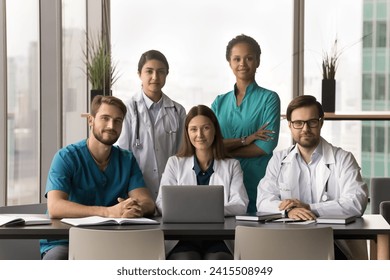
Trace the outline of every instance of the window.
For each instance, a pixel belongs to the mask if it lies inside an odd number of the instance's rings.
[[[243,33],[256,39],[262,48],[261,63],[256,77],[259,84],[277,92],[282,100],[282,112],[291,98],[292,78],[292,0],[276,1],[238,0],[230,1],[221,0],[211,1],[206,0],[194,1],[171,0],[165,1],[141,0],[135,1],[117,0],[111,2],[111,9],[113,57],[118,63],[118,68],[122,73],[120,78],[114,87],[114,95],[125,99],[140,90],[140,82],[137,73],[137,66],[139,58],[143,52],[152,49],[160,50],[167,58],[170,65],[170,70],[164,90],[166,94],[183,105],[187,110],[197,104],[210,105],[217,95],[232,90],[235,81],[225,57],[226,45],[235,36]]]
[[[366,100],[371,100],[372,98],[372,88],[371,90],[372,81],[371,74],[363,74],[363,80],[362,84],[363,92],[363,99]]]
[[[86,92],[87,86],[83,54],[83,42],[85,42],[86,28],[86,2],[78,0],[62,0],[62,20],[63,36],[62,40],[63,44],[63,74],[62,78],[63,90],[63,144],[64,146],[78,141],[85,137],[87,124],[85,118],[80,118],[80,113],[87,112],[87,108],[86,104],[87,98]]]
[[[380,21],[376,23],[377,25],[376,29],[377,27],[376,34],[377,32],[376,39],[376,47],[386,47],[386,41],[387,33],[386,22],[384,21]]]
[[[375,79],[375,99],[378,100],[384,100],[385,98],[385,75],[381,74],[376,74]]]
[[[14,0],[6,1],[7,15],[6,19],[7,33],[7,110],[8,115],[7,122],[7,148],[8,152],[7,159],[7,205],[34,203],[39,200],[39,128],[40,101],[39,90],[39,56],[38,33],[38,1]]]
[[[369,75],[363,77],[362,72],[362,65],[363,57],[362,53],[363,43],[363,0],[346,0],[342,1],[334,0],[305,0],[305,38],[304,71],[305,80],[304,89],[304,94],[314,95],[321,102],[322,95],[321,90],[322,70],[321,65],[323,52],[331,53],[336,38],[339,55],[338,66],[335,77],[336,81],[336,111],[353,112],[361,111],[362,105],[362,96],[364,99],[370,97],[369,85],[362,88],[363,81],[370,80]],[[323,137],[334,145],[342,147],[347,150],[351,151],[358,160],[361,158],[361,142],[355,140],[361,138],[361,130],[360,122],[353,124],[349,121],[335,122],[327,121],[322,131]],[[366,25],[365,29],[370,29],[370,25]]]
[[[365,21],[363,24],[363,37],[364,35],[363,42],[363,47],[366,48],[371,48],[372,46],[372,41],[373,37],[372,32],[373,34],[372,26],[372,22],[368,21]]]
[[[384,127],[376,126],[375,129],[375,152],[380,153],[384,153],[385,140]]]
[[[292,95],[292,44],[293,0],[269,1],[247,0],[184,1],[179,0],[116,0],[111,2],[111,22],[113,57],[118,63],[120,78],[113,89],[113,94],[125,100],[140,89],[137,66],[140,55],[150,49],[158,49],[166,55],[171,67],[164,91],[173,99],[184,105],[187,110],[196,103],[210,105],[216,96],[231,90],[235,81],[225,57],[225,49],[229,40],[242,33],[252,36],[260,43],[262,50],[261,64],[256,79],[260,85],[276,91],[280,96],[284,113]],[[360,111],[362,107],[367,110],[378,109],[377,102],[387,111],[389,106],[388,81],[387,18],[387,1],[340,0],[305,0],[305,74],[304,93],[314,95],[321,101],[321,66],[322,52],[329,50],[336,37],[342,51],[336,76],[336,110],[348,112]],[[47,156],[42,156],[39,136],[45,131],[39,127],[41,114],[46,111],[40,103],[40,73],[45,67],[39,65],[39,56],[48,57],[44,52],[40,53],[39,38],[47,38],[46,34],[38,34],[39,24],[39,5],[46,4],[51,1],[25,0],[5,0],[7,12],[6,22],[7,30],[7,131],[0,131],[7,135],[7,160],[6,164],[8,204],[35,203],[39,198],[40,177],[48,170],[43,170],[41,157],[47,160]],[[63,59],[61,76],[62,96],[62,116],[56,116],[55,126],[63,125],[62,135],[52,141],[65,145],[74,142],[85,136],[87,121],[79,115],[87,109],[86,79],[83,72],[82,51],[86,26],[86,0],[62,0],[62,47]],[[375,175],[375,162],[374,148],[388,154],[388,141],[376,147],[374,135],[388,135],[388,130],[375,129],[377,123],[371,122],[364,126],[359,123],[327,121],[322,134],[327,140],[352,152],[358,160],[362,159],[362,170],[366,178]],[[290,144],[291,138],[285,121],[280,126],[288,131],[280,133],[279,148]],[[59,5],[52,4],[48,13],[55,14]],[[57,38],[52,40],[58,45],[61,41]],[[385,157],[386,167],[390,165]],[[44,6],[41,11],[46,12]]]
[[[390,140],[389,142],[390,138],[390,129],[387,129],[387,153],[390,154]],[[385,125],[388,126],[388,122],[385,122]],[[390,172],[389,173],[390,175]]]
[[[362,152],[371,152],[371,137],[372,135],[371,130],[371,126],[369,125],[363,125],[362,130]]]

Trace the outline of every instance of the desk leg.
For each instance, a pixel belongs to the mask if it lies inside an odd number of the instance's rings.
[[[389,260],[390,258],[390,236],[385,234],[379,234],[377,237],[377,259],[380,260]]]
[[[376,240],[372,240],[368,241],[370,242],[370,260],[377,260],[378,253],[377,252],[377,244]]]

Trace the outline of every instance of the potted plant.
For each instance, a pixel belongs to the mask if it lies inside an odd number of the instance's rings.
[[[89,82],[91,86],[91,101],[95,95],[110,95],[112,94],[111,90],[113,85],[117,80],[118,76],[116,64],[112,59],[111,51],[109,43],[104,34],[94,37],[92,36],[91,38],[87,36],[87,47],[84,53],[86,67],[85,71]]]
[[[322,105],[325,112],[335,112],[335,94],[336,84],[335,77],[338,65],[338,61],[341,54],[342,53],[338,51],[337,46],[338,41],[336,37],[331,50],[330,53],[324,51],[322,59],[322,73],[323,77],[322,82]]]

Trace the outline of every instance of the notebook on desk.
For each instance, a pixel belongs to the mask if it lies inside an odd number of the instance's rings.
[[[165,223],[224,223],[224,187],[220,185],[165,185],[160,188],[162,199],[162,221]]]

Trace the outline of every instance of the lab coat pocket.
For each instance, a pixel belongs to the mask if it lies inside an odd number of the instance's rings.
[[[291,188],[286,184],[284,183],[280,183],[279,186],[281,200],[288,199],[292,198]]]

